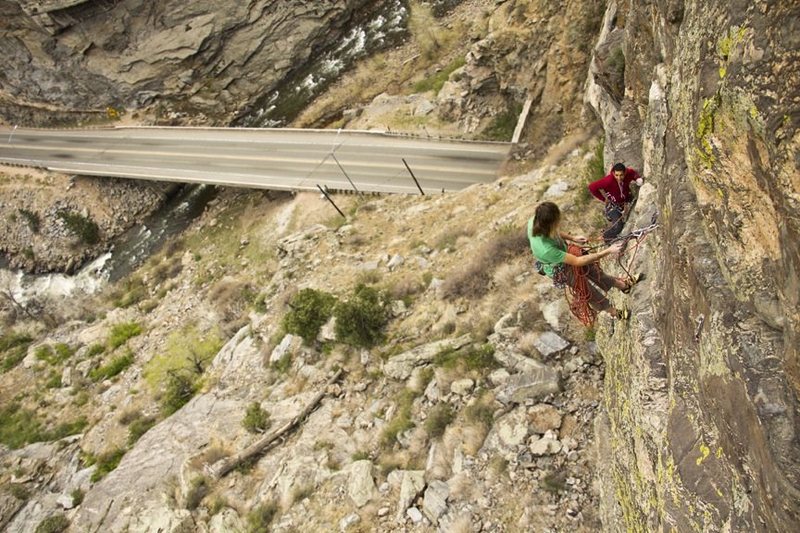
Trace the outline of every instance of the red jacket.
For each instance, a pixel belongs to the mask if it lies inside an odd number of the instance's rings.
[[[631,201],[630,183],[642,177],[632,168],[628,167],[624,173],[621,188],[613,174],[613,171],[604,177],[589,184],[588,187],[591,194],[599,200],[605,202],[604,192],[609,196],[612,201],[618,204],[623,204]]]

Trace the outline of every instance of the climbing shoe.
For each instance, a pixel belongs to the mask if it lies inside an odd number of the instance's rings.
[[[625,288],[620,289],[623,294],[629,294],[634,286],[641,281],[645,279],[645,273],[638,273],[631,278],[627,283]]]

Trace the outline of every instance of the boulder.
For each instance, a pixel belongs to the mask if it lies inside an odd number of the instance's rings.
[[[569,346],[568,342],[553,332],[548,331],[541,334],[533,341],[534,346],[544,358],[564,350]]]
[[[465,335],[455,339],[446,339],[415,347],[408,351],[393,357],[383,365],[383,370],[386,375],[394,379],[401,380],[406,380],[411,374],[414,368],[431,362],[435,356],[443,350],[448,349],[458,349],[470,343],[471,339],[471,335]]]
[[[350,468],[350,473],[348,479],[348,485],[347,490],[348,494],[357,507],[362,507],[372,499],[376,493],[376,487],[372,475],[372,462],[368,460],[360,460],[353,463]]]
[[[394,471],[401,472],[400,494],[398,504],[397,513],[398,519],[401,519],[409,507],[425,487],[424,475],[424,471],[421,470],[417,471]]]
[[[447,511],[447,501],[450,492],[449,487],[445,482],[439,480],[435,480],[430,482],[425,492],[423,500],[423,512],[435,526],[438,522],[439,518]]]
[[[539,434],[543,434],[550,430],[558,429],[561,425],[562,421],[562,416],[558,409],[549,404],[538,404],[528,409],[527,416],[531,431]]]

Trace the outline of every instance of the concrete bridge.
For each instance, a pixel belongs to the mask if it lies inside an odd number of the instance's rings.
[[[382,133],[340,130],[139,127],[78,130],[38,130],[0,126],[0,163],[31,166],[69,174],[104,176],[283,190],[317,190],[317,186],[328,189],[367,192],[420,194],[420,190],[427,192],[457,191],[475,183],[490,182],[496,178],[500,166],[508,154],[512,143],[496,143],[425,139]]]

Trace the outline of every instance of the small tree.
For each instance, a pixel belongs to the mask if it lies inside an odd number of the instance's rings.
[[[384,299],[374,288],[363,285],[358,285],[349,301],[337,304],[333,312],[336,319],[335,333],[338,340],[356,346],[371,347],[383,339],[383,329],[388,321],[388,314]]]
[[[300,291],[293,297],[289,304],[290,310],[283,318],[283,327],[287,332],[301,336],[306,343],[312,343],[316,338],[320,329],[329,319],[337,300],[332,294],[308,288]]]
[[[248,407],[245,416],[242,421],[243,426],[249,433],[262,433],[271,426],[270,414],[268,411],[264,410],[258,402],[252,402]]]

